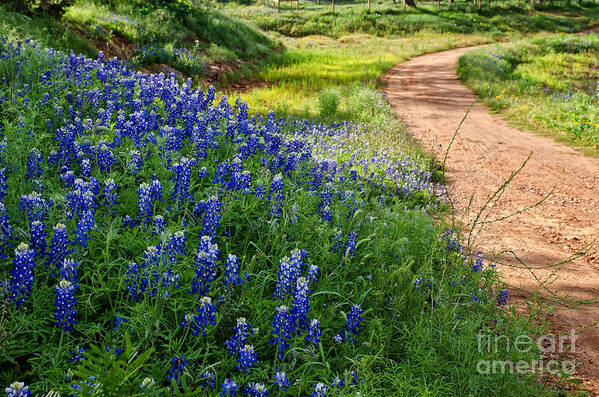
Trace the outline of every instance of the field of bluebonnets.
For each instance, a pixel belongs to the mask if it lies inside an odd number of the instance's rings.
[[[441,232],[431,217],[443,204],[443,189],[433,182],[428,163],[411,150],[378,151],[368,145],[366,126],[346,123],[326,124],[254,115],[243,102],[217,98],[213,89],[202,91],[164,74],[148,75],[134,71],[116,59],[90,58],[43,49],[33,42],[0,41],[0,264],[0,382],[10,397],[54,391],[64,395],[291,395],[490,395],[501,388],[520,395],[543,392],[524,375],[478,374],[475,365],[480,360],[506,356],[506,351],[478,351],[475,338],[479,331],[513,336],[530,328],[523,318],[511,316],[503,307],[507,297],[491,264],[465,250],[450,232]]]

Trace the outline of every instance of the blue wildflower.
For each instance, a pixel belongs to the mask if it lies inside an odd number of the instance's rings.
[[[272,181],[269,195],[270,209],[270,216],[274,217],[278,216],[281,212],[282,208],[283,194],[282,192],[283,188],[283,178],[281,172],[273,177]]]
[[[206,371],[200,375],[200,386],[202,390],[206,394],[215,389],[216,385],[216,377],[214,372],[212,371]]]
[[[227,378],[221,385],[222,391],[220,392],[220,396],[230,396],[232,397],[236,395],[237,390],[239,387],[236,382],[232,379],[231,378]]]
[[[328,389],[326,385],[322,383],[316,383],[315,386],[314,390],[310,395],[310,397],[325,397],[329,395]]]
[[[310,291],[308,282],[303,276],[297,279],[295,291],[293,297],[293,303],[291,309],[291,314],[293,321],[296,326],[296,330],[299,334],[300,330],[305,330],[308,326],[308,320],[307,315],[309,311],[309,298],[308,294]]]
[[[73,362],[76,364],[80,364],[80,362],[86,359],[85,354],[86,350],[82,347],[80,346],[76,346],[75,350],[70,352],[71,353],[71,357],[68,361]]]
[[[15,258],[13,262],[14,264],[8,286],[9,299],[14,303],[17,308],[24,304],[27,297],[31,296],[32,289],[34,278],[34,272],[35,264],[33,259],[35,255],[34,251],[30,249],[28,245],[22,242],[15,251]]]
[[[504,306],[507,304],[508,294],[508,293],[506,289],[502,289],[497,297],[497,305],[500,306]]]
[[[56,294],[55,303],[56,307],[54,316],[56,321],[56,326],[61,328],[66,331],[72,332],[72,327],[76,322],[75,315],[77,314],[74,306],[76,302],[76,298],[74,296],[76,285],[64,279],[62,279],[56,287]]]
[[[48,266],[53,266],[57,268],[63,264],[65,258],[68,252],[68,245],[69,241],[68,238],[66,225],[59,223],[53,227],[53,235],[51,239],[49,256],[48,259]]]
[[[247,344],[239,350],[239,356],[237,360],[238,363],[237,368],[243,373],[248,373],[253,367],[257,360],[257,354],[255,351],[253,346]]]
[[[175,356],[172,360],[172,364],[169,370],[169,374],[166,378],[170,381],[173,381],[180,385],[181,385],[182,379],[181,379],[184,373],[184,369],[188,363],[183,356]]]
[[[204,222],[204,226],[202,232],[202,234],[206,236],[215,237],[217,234],[216,230],[220,225],[220,220],[221,216],[220,211],[221,204],[217,196],[211,196],[206,202],[204,206],[204,211],[205,215]]]
[[[266,386],[260,383],[255,382],[248,384],[244,390],[244,393],[251,397],[264,397],[268,395],[268,391],[266,387]]]
[[[166,224],[163,216],[161,215],[155,215],[153,219],[153,225],[152,232],[153,234],[157,234],[159,235],[163,233],[165,229],[165,224]]]
[[[248,338],[253,332],[250,326],[244,317],[237,318],[237,325],[232,329],[235,333],[229,340],[225,341],[225,345],[230,353],[234,355],[238,353],[246,343]]]
[[[346,323],[343,327],[345,334],[345,339],[352,341],[354,340],[354,335],[356,335],[361,327],[361,323],[364,319],[360,316],[363,312],[360,305],[354,304],[351,309],[346,318]]]
[[[275,336],[269,342],[277,347],[278,356],[280,359],[284,359],[284,353],[289,344],[289,340],[292,336],[295,330],[295,326],[287,305],[281,305],[276,308],[276,313],[272,324],[274,329],[270,332]]]
[[[239,277],[239,259],[234,255],[229,253],[225,267],[225,272],[226,276],[223,282],[226,286],[231,284],[234,286],[244,283],[244,280]]]
[[[27,387],[23,382],[19,382],[17,381],[12,383],[11,383],[9,387],[7,387],[5,391],[6,391],[7,397],[26,397],[31,395],[31,393],[28,389],[28,385]]]
[[[286,373],[281,371],[274,373],[274,383],[278,386],[279,390],[282,390],[287,391],[287,390],[291,383],[287,377]]]
[[[195,316],[189,314],[185,316],[184,321],[180,325],[183,327],[188,326],[192,329],[192,333],[194,336],[200,333],[204,336],[206,336],[206,329],[208,325],[216,325],[215,316],[216,310],[215,306],[212,302],[211,298],[208,297],[204,297],[200,299],[201,305],[196,310],[198,314]]]
[[[310,323],[308,330],[308,332],[305,338],[306,341],[314,347],[316,348],[320,342],[321,338],[321,336],[320,321],[317,319],[313,319]]]
[[[127,319],[119,315],[115,315],[114,319],[113,320],[113,330],[118,330],[122,324],[127,323],[128,321]]]
[[[192,282],[192,288],[191,293],[196,293],[207,294],[209,291],[210,285],[216,276],[216,264],[220,252],[217,245],[212,243],[212,238],[208,236],[202,236],[200,240],[198,251],[196,255],[195,268],[195,276]]]
[[[46,234],[45,230],[44,225],[41,221],[37,220],[31,223],[30,240],[31,246],[35,252],[36,258],[40,261],[45,254],[47,245],[46,240]]]
[[[474,273],[481,271],[484,265],[483,256],[482,252],[478,252],[477,255],[477,257],[474,264],[472,264],[472,269],[470,270]]]

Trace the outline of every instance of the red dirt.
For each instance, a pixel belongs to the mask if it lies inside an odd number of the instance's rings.
[[[487,224],[473,245],[487,254],[511,250],[529,266],[541,267],[560,262],[593,243],[599,236],[599,159],[584,156],[572,148],[547,138],[511,127],[481,104],[475,103],[456,137],[447,159],[448,190],[463,224],[471,223],[485,202],[526,159],[532,151],[531,159],[511,183],[502,197],[492,208],[491,219],[511,214],[538,202],[553,189],[552,195],[538,207],[500,222]],[[460,121],[477,97],[460,83],[454,71],[458,58],[472,48],[463,48],[418,57],[392,68],[383,78],[387,85],[384,90],[391,104],[414,134],[431,153],[443,155]],[[575,308],[556,304],[558,310],[550,315],[551,332],[565,334],[572,328],[580,332],[573,357],[582,364],[576,371],[576,375],[590,391],[591,395],[599,395],[599,331],[597,327],[583,328],[598,320],[599,303]],[[548,288],[560,296],[582,299],[599,298],[599,253],[595,247],[582,257],[560,267]],[[535,277],[544,280],[557,268],[549,268],[529,270],[499,264],[504,281],[509,285],[512,302],[525,300],[528,294],[522,291],[540,290],[546,296]],[[501,255],[500,261],[513,265],[518,264],[511,255]]]

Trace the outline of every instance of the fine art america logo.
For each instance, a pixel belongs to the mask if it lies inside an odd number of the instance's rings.
[[[505,373],[528,374],[541,374],[545,373],[550,375],[565,374],[573,374],[576,366],[575,361],[567,360],[544,359],[543,356],[555,356],[565,352],[576,352],[576,331],[572,328],[569,335],[544,334],[534,339],[525,333],[511,339],[504,335],[495,335],[479,333],[478,338],[478,351],[482,354],[504,351],[511,356],[530,352],[536,346],[542,354],[539,359],[514,361],[510,360],[480,360],[477,365],[477,371],[481,374],[501,374]]]

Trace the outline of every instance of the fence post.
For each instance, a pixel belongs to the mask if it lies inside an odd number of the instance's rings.
[[[368,0],[368,13],[370,13],[371,9],[371,0]]]
[[[334,0],[332,0],[332,9],[333,13],[335,9],[335,4]]]

